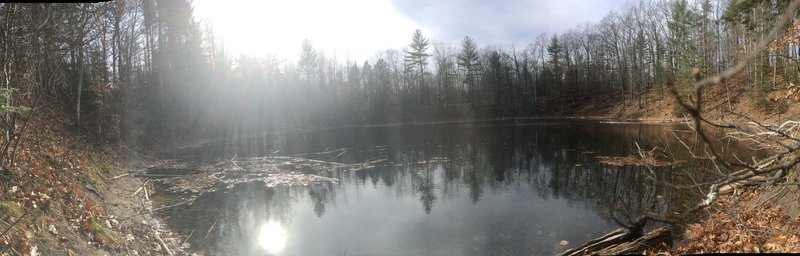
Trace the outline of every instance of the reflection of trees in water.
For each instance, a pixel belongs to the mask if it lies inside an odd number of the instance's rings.
[[[585,123],[518,127],[508,126],[465,127],[440,126],[367,129],[333,132],[328,136],[304,136],[302,141],[318,146],[324,144],[330,147],[350,147],[362,150],[352,150],[343,156],[344,162],[359,162],[369,159],[388,158],[392,164],[401,164],[352,173],[332,173],[331,176],[341,179],[344,183],[309,187],[308,193],[318,216],[322,216],[335,197],[335,189],[343,189],[349,182],[355,182],[356,189],[366,186],[381,186],[399,196],[413,194],[418,196],[426,213],[430,212],[439,200],[453,200],[465,192],[473,202],[478,202],[487,191],[497,192],[528,184],[541,198],[566,200],[572,203],[582,202],[585,207],[594,209],[604,216],[608,209],[638,213],[649,211],[664,214],[686,200],[687,193],[677,191],[647,178],[648,169],[641,167],[611,167],[598,165],[595,156],[636,156],[636,142],[647,151],[656,146],[669,148],[669,153],[680,158],[687,158],[686,149],[675,141],[670,127],[655,125],[630,125]],[[659,182],[687,184],[684,172],[672,167],[656,170]],[[446,157],[450,162],[426,163],[434,157]],[[376,149],[375,145],[390,145],[390,147]],[[672,141],[667,145],[662,143]]]
[[[647,178],[648,168],[630,166],[622,167],[602,166],[593,159],[595,155],[625,156],[634,154],[634,140],[643,146],[651,145],[658,134],[667,132],[662,126],[635,126],[597,127],[599,130],[576,130],[574,136],[549,136],[549,140],[536,142],[533,156],[529,158],[531,166],[528,170],[533,178],[528,181],[541,197],[567,200],[571,202],[582,201],[586,207],[596,209],[602,216],[610,209],[633,214],[653,211],[663,214],[689,198],[675,195],[677,190]],[[654,170],[658,181],[670,183],[681,183],[676,168],[668,167]]]
[[[315,214],[320,217],[325,213],[326,205],[332,203],[332,200],[335,196],[335,190],[333,184],[329,183],[319,183],[308,186],[308,191],[309,197],[312,203]]]
[[[628,204],[634,207],[667,201],[672,190],[655,184],[643,175],[648,170],[634,167],[599,167],[593,157],[599,155],[626,156],[636,154],[634,141],[647,150],[663,141],[671,141],[673,135],[666,126],[644,125],[615,125],[591,123],[517,127],[512,126],[460,127],[447,126],[395,127],[379,129],[357,129],[325,132],[329,135],[312,134],[290,139],[282,138],[283,151],[296,153],[309,152],[320,147],[332,148],[347,147],[361,150],[351,150],[341,158],[345,162],[360,162],[368,159],[387,158],[400,167],[390,166],[352,173],[335,173],[329,174],[346,182],[353,181],[359,186],[382,186],[391,188],[399,195],[411,193],[418,194],[427,213],[437,200],[455,198],[466,191],[475,203],[488,191],[502,191],[513,185],[529,184],[541,198],[565,199],[571,201],[585,201],[587,205],[609,205],[638,198],[639,203]],[[334,197],[335,190],[344,188],[344,183],[310,187],[307,192],[314,205],[315,212],[321,216]],[[682,145],[673,143],[669,144],[672,152],[680,157],[685,156]],[[434,157],[447,157],[451,162],[420,164]],[[666,170],[658,172],[660,179],[675,179],[673,171]],[[376,148],[376,145],[391,145],[387,148]]]
[[[590,209],[605,217],[611,208],[618,215],[652,212],[662,215],[675,210],[688,199],[689,192],[674,189],[647,178],[648,170],[642,167],[613,167],[598,165],[595,156],[627,156],[636,154],[634,142],[648,150],[673,136],[665,126],[585,124],[587,125],[462,127],[440,126],[354,130],[322,136],[307,136],[302,140],[311,146],[294,145],[290,148],[309,152],[324,144],[330,148],[348,147],[353,149],[342,157],[342,162],[359,162],[387,157],[389,165],[369,170],[353,172],[334,172],[325,175],[340,179],[341,183],[333,184],[327,183],[295,188],[266,188],[261,184],[240,184],[230,190],[205,194],[193,205],[165,210],[164,215],[181,217],[168,219],[168,224],[184,234],[196,233],[190,241],[194,248],[211,252],[249,254],[253,252],[251,237],[256,232],[260,222],[269,218],[286,223],[291,222],[293,205],[307,198],[316,216],[321,217],[336,204],[347,204],[350,195],[357,196],[369,186],[385,192],[387,196],[405,197],[411,195],[420,200],[423,212],[430,213],[436,206],[448,201],[467,197],[475,203],[494,193],[518,189],[530,189],[541,198],[561,200]],[[689,184],[683,167],[668,167],[655,170],[658,181],[678,184]],[[669,146],[677,157],[687,157],[682,145],[673,142]],[[519,230],[505,230],[518,235],[529,231],[529,227],[519,227]],[[448,162],[428,162],[435,157],[446,157]],[[513,242],[503,240],[490,242],[494,245]],[[210,228],[208,239],[217,243],[207,243],[204,237]],[[345,189],[355,190],[354,193],[340,193]],[[391,145],[376,149],[376,145]]]
[[[419,196],[424,212],[429,213],[438,200],[452,200],[465,191],[473,202],[478,202],[487,191],[498,192],[527,184],[543,199],[551,198],[583,203],[585,207],[592,208],[604,215],[608,209],[638,213],[651,211],[662,214],[675,207],[684,201],[685,194],[678,195],[671,187],[660,185],[646,176],[649,171],[643,167],[610,167],[598,165],[595,155],[627,156],[636,154],[634,141],[643,147],[651,148],[666,136],[672,136],[667,127],[642,125],[612,125],[591,124],[581,125],[512,127],[508,126],[452,129],[452,127],[430,127],[424,132],[417,131],[412,134],[394,133],[383,134],[392,149],[383,153],[393,163],[401,163],[399,167],[385,167],[356,173],[352,176],[357,184],[381,185],[394,189],[399,195],[411,193]],[[680,183],[684,182],[677,171],[670,167],[655,170],[659,181]],[[445,157],[452,161],[447,162],[427,163],[434,157]],[[672,145],[674,152],[683,149]],[[350,182],[345,174],[343,182]]]
[[[412,182],[413,191],[420,195],[420,199],[422,203],[424,211],[429,214],[431,211],[437,200],[434,190],[436,187],[433,175],[432,165],[425,165],[413,175]]]

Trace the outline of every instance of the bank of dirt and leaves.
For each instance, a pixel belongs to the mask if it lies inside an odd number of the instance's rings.
[[[19,118],[18,122],[27,124],[18,146],[13,150],[14,162],[4,174],[0,195],[0,255],[182,255],[178,238],[160,225],[150,214],[153,205],[147,200],[148,189],[140,180],[125,174],[132,170],[144,168],[155,160],[122,147],[115,147],[99,142],[83,130],[74,128],[61,111],[43,107],[31,110],[36,113]]]

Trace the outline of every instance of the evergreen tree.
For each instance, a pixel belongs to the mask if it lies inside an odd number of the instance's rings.
[[[477,76],[477,72],[479,65],[479,56],[477,48],[477,44],[469,36],[465,36],[461,42],[461,51],[457,57],[457,62],[458,66],[462,68],[466,75],[464,82],[466,83],[471,91],[475,89],[476,82]]]
[[[562,54],[563,50],[562,46],[559,42],[557,37],[554,35],[551,39],[551,44],[546,48],[550,58],[549,62],[550,66],[550,70],[553,77],[553,81],[557,84],[561,81],[562,73],[563,68],[562,67],[561,59],[563,58]]]
[[[313,48],[312,44],[308,39],[304,39],[302,43],[300,57],[298,64],[301,71],[302,78],[311,83],[318,66],[318,53]]]
[[[696,56],[697,48],[692,44],[691,28],[697,25],[695,21],[697,16],[688,6],[687,0],[677,0],[674,4],[671,19],[668,23],[668,27],[671,35],[669,40],[672,50],[672,68],[679,78],[684,79],[688,78],[690,69],[697,66]]]
[[[417,29],[412,36],[412,42],[409,44],[410,50],[406,50],[404,58],[406,63],[407,68],[411,68],[407,71],[416,71],[416,74],[418,74],[417,87],[421,89],[424,84],[425,78],[424,80],[425,67],[428,63],[427,62],[427,58],[432,56],[426,52],[429,46],[429,39],[423,36],[421,30]]]

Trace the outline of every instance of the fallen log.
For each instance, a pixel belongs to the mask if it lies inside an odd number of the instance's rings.
[[[785,176],[785,172],[779,170],[774,176],[770,177],[763,175],[758,175],[742,180],[722,185],[718,190],[718,194],[722,195],[730,193],[739,188],[745,186],[753,185],[762,184],[769,182],[775,182],[780,178]]]
[[[640,237],[632,241],[622,243],[604,248],[593,253],[595,255],[609,255],[632,254],[639,254],[648,249],[654,248],[658,247],[661,243],[668,245],[672,244],[672,236],[670,231],[665,226],[647,233]]]
[[[558,256],[598,255],[613,255],[639,253],[651,248],[655,248],[662,243],[670,245],[672,241],[672,235],[668,228],[662,227],[642,235],[642,230],[646,223],[646,218],[641,218],[631,225],[617,229],[601,237],[588,241],[580,246],[565,251]]]
[[[558,255],[561,256],[568,256],[589,255],[597,251],[599,251],[608,247],[633,240],[642,236],[641,231],[646,223],[646,219],[642,218],[637,221],[630,226],[617,229],[601,237],[588,241],[580,246],[568,250]]]
[[[573,256],[588,255],[594,252],[615,244],[625,241],[630,240],[632,235],[626,228],[620,228],[599,238],[591,240],[578,247],[570,249],[558,255],[561,256]]]

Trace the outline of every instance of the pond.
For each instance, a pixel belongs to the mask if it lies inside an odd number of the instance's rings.
[[[640,148],[648,151],[658,147],[665,158],[690,159],[687,148],[675,139],[688,133],[685,125],[617,124],[588,121],[518,121],[501,122],[331,129],[300,133],[276,133],[245,138],[235,136],[189,149],[166,153],[161,156],[189,162],[215,162],[236,156],[297,155],[321,160],[354,163],[383,159],[385,164],[367,170],[326,172],[318,175],[339,179],[338,183],[326,182],[290,187],[285,186],[267,187],[263,182],[241,184],[199,196],[193,204],[170,208],[160,212],[169,227],[188,240],[192,250],[211,255],[545,255],[554,254],[618,228],[614,218],[625,220],[646,212],[663,216],[677,211],[700,196],[700,190],[680,190],[662,183],[682,185],[696,183],[704,163],[692,161],[685,164],[653,168],[634,166],[609,166],[598,163],[597,156],[637,156]],[[179,201],[183,195],[170,193],[160,185],[152,197],[157,207]]]

